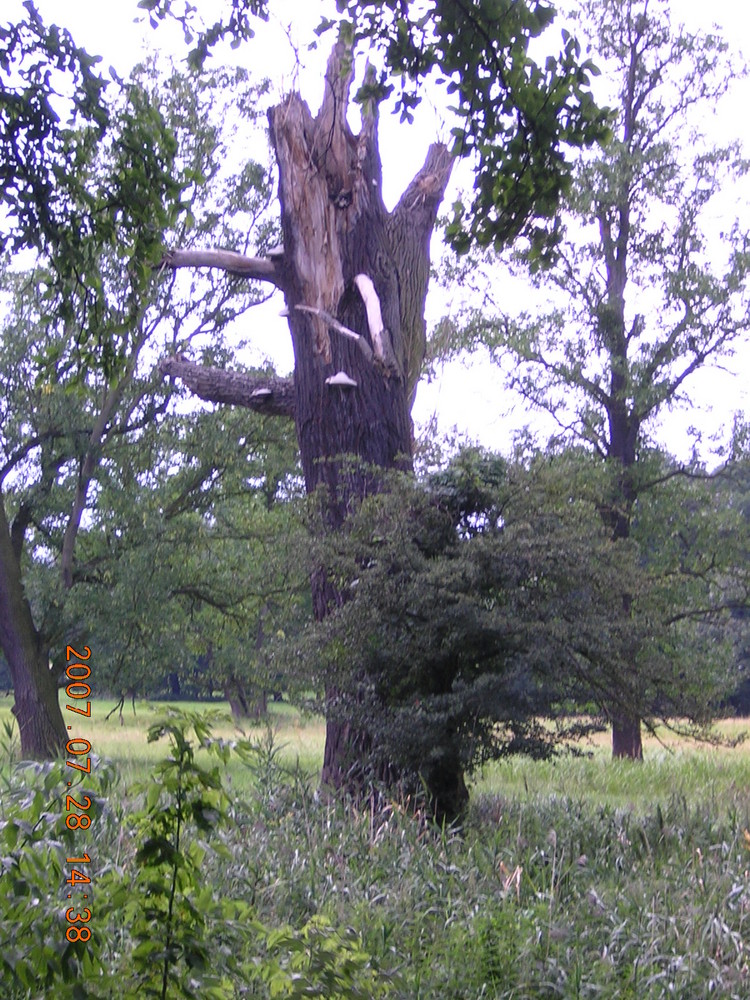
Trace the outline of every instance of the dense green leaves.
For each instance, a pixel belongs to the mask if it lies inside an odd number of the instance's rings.
[[[595,105],[589,87],[595,68],[591,60],[582,60],[580,44],[566,32],[563,51],[539,64],[529,55],[529,44],[541,36],[554,19],[554,7],[543,1],[486,0],[476,3],[448,0],[417,7],[392,0],[385,3],[339,0],[338,9],[352,21],[355,39],[382,50],[385,66],[377,85],[369,81],[359,99],[381,98],[393,89],[388,79],[394,75],[402,81],[396,104],[407,121],[421,100],[425,81],[442,82],[453,101],[458,123],[453,130],[454,153],[470,159],[475,167],[474,192],[467,203],[457,202],[447,229],[448,240],[457,251],[464,252],[473,244],[502,248],[521,233],[528,235],[535,253],[547,253],[555,243],[554,229],[533,223],[533,219],[550,220],[556,213],[560,196],[568,187],[571,169],[566,157],[573,148],[603,140],[607,135],[607,114]]]
[[[66,195],[68,185],[76,183],[76,161],[88,155],[87,148],[104,134],[109,123],[109,114],[104,103],[105,82],[94,72],[100,57],[92,57],[76,45],[68,31],[55,25],[45,25],[31,0],[23,3],[27,16],[25,21],[0,25],[0,130],[3,140],[0,146],[0,194],[11,226],[0,240],[0,248],[16,251],[28,246],[43,249],[55,244],[72,224]],[[58,91],[67,89],[69,97],[60,101]]]
[[[601,515],[601,496],[607,492],[606,471],[579,452],[538,459],[528,468],[470,450],[421,485],[393,482],[390,494],[366,501],[340,535],[314,547],[314,559],[324,564],[336,591],[348,598],[292,645],[291,659],[305,665],[316,685],[341,692],[328,710],[372,734],[371,774],[377,778],[386,759],[405,780],[419,775],[448,814],[446,774],[473,770],[485,761],[518,753],[539,757],[550,756],[612,714],[634,711],[650,725],[664,718],[702,735],[732,681],[727,611],[748,585],[736,551],[726,538],[742,524],[717,514],[716,489],[709,480],[672,477],[656,455],[651,457],[651,475],[668,477],[662,494],[638,505],[631,539],[613,539]]]
[[[573,721],[554,727],[540,722],[542,716],[556,715],[570,699],[595,700],[607,677],[613,690],[630,631],[613,581],[637,575],[627,548],[613,548],[605,537],[593,505],[557,501],[521,469],[496,477],[504,463],[464,457],[456,468],[423,487],[395,482],[389,495],[368,500],[340,535],[315,552],[346,601],[309,629],[296,649],[296,657],[311,669],[317,684],[343,692],[329,710],[352,719],[374,736],[373,775],[384,757],[405,775],[423,776],[433,797],[446,794],[439,786],[447,768],[472,769],[486,760],[515,753],[545,756],[585,729]],[[483,470],[492,477],[476,487]]]
[[[205,459],[200,476],[195,468],[178,484],[160,430],[174,392],[154,366],[154,355],[169,350],[203,349],[221,355],[225,327],[259,298],[256,287],[226,277],[164,282],[158,270],[167,240],[189,245],[210,230],[220,234],[229,246],[247,245],[249,231],[261,241],[270,229],[263,217],[271,191],[266,170],[249,158],[225,156],[234,128],[254,128],[257,92],[242,71],[190,79],[173,71],[164,76],[152,65],[139,68],[110,107],[116,112],[110,133],[91,148],[69,193],[78,226],[39,258],[38,266],[28,273],[7,270],[2,276],[3,336],[0,345],[0,487],[7,521],[3,573],[23,581],[23,596],[29,600],[34,632],[28,647],[58,651],[94,624],[100,605],[96,596],[115,586],[114,568],[134,575],[138,552],[148,572],[130,578],[130,612],[155,566],[142,555],[146,527],[157,532],[163,511],[183,516],[178,536],[189,547],[189,505],[206,512],[201,490],[218,470]],[[219,470],[235,459],[238,477],[243,443],[253,448],[239,427],[233,440],[220,447],[211,437]],[[19,636],[19,606],[3,601],[3,621],[14,626],[3,634],[3,647],[9,660],[13,634]],[[178,586],[198,586],[197,597],[218,600],[215,585],[202,592],[187,560]],[[121,632],[109,645],[115,667],[133,639]],[[163,510],[154,515],[156,464],[163,461]],[[174,185],[181,202],[152,203],[164,184]],[[187,429],[176,419],[164,428],[176,435]],[[253,484],[234,480],[233,490],[251,492]],[[267,469],[269,479],[287,472],[282,458],[280,470]],[[185,434],[185,445],[196,450],[192,432]],[[55,253],[65,256],[64,268],[56,268]],[[249,478],[259,471],[255,464],[243,470]],[[168,602],[174,595],[169,588],[159,596]],[[142,508],[136,511],[134,501],[145,494]],[[68,256],[64,239],[76,244]],[[213,191],[204,182],[210,178],[217,183]],[[198,463],[193,452],[184,461]]]
[[[298,492],[296,443],[291,426],[237,410],[166,417],[158,428],[148,429],[134,446],[119,449],[102,469],[97,507],[79,545],[79,582],[71,599],[71,614],[86,622],[90,644],[106,652],[104,683],[113,691],[133,689],[150,696],[166,693],[170,675],[186,696],[206,696],[217,690],[237,695],[238,709],[246,696],[248,713],[263,692],[279,687],[274,668],[265,655],[264,641],[281,628],[293,632],[295,618],[307,612],[309,582],[300,571],[294,505]]]
[[[519,265],[547,300],[541,309],[511,314],[507,308],[505,283],[497,273],[486,287],[483,306],[471,306],[461,323],[444,325],[437,342],[448,343],[458,327],[457,348],[483,344],[507,373],[507,383],[535,410],[549,416],[553,434],[548,447],[555,450],[580,443],[606,467],[599,500],[601,517],[616,539],[636,535],[644,510],[658,508],[665,524],[683,522],[685,537],[690,535],[692,500],[676,510],[668,487],[679,470],[662,468],[652,446],[660,419],[668,409],[686,408],[701,372],[721,364],[746,344],[750,327],[747,293],[750,276],[747,225],[740,219],[717,235],[713,216],[720,196],[742,183],[748,168],[737,144],[715,149],[697,133],[697,113],[711,111],[732,80],[725,42],[713,35],[693,35],[676,26],[667,2],[621,4],[612,0],[582,3],[579,24],[608,65],[610,91],[617,101],[613,140],[598,154],[583,153],[575,168],[554,263],[543,275],[533,246],[516,254],[510,269]],[[671,565],[652,594],[657,617],[681,616],[686,626],[697,604],[682,572]],[[671,641],[648,643],[648,658],[687,690],[698,681],[674,671],[680,659]],[[711,582],[695,567],[696,579],[701,581],[706,619],[721,612],[726,600],[716,572]],[[654,576],[659,574],[658,541],[640,540]],[[631,660],[634,702],[644,666],[634,644]],[[712,662],[708,629],[693,636],[707,667]],[[718,565],[734,558],[723,546],[710,544]],[[688,461],[681,471],[690,478],[706,472]],[[622,601],[629,606],[633,596],[623,586]],[[705,495],[698,502],[704,511],[712,507]],[[701,428],[692,432],[696,445],[701,446]]]

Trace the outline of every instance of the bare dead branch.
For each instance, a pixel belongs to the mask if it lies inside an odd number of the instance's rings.
[[[293,379],[261,374],[251,374],[229,371],[215,367],[196,364],[178,356],[163,358],[158,367],[163,376],[179,377],[191,391],[200,398],[212,402],[241,406],[263,414],[293,418],[295,411],[295,392]]]
[[[276,260],[263,258],[249,257],[233,251],[216,249],[210,250],[176,250],[168,251],[163,262],[164,266],[172,269],[205,267],[216,268],[238,276],[269,282],[280,288],[282,288],[281,269]]]
[[[318,316],[324,320],[328,326],[345,337],[354,340],[361,351],[367,360],[371,361],[373,357],[373,353],[369,345],[361,336],[354,331],[340,323],[328,313],[325,310],[301,304],[297,304],[295,308],[300,311],[308,312]]]

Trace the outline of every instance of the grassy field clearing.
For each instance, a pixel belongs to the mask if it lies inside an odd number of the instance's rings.
[[[750,740],[735,747],[699,745],[661,729],[656,736],[644,736],[644,762],[637,766],[612,760],[608,734],[604,733],[581,745],[582,757],[563,756],[546,762],[517,758],[487,766],[472,779],[475,795],[496,795],[528,802],[552,796],[629,809],[641,813],[674,795],[721,809],[750,793]],[[135,712],[127,701],[121,715],[116,712],[107,719],[117,703],[113,700],[93,700],[91,719],[81,718],[77,732],[90,740],[94,753],[111,760],[124,784],[147,779],[154,764],[164,756],[165,744],[146,742],[148,727],[163,715],[171,703],[136,701]],[[247,726],[243,731],[250,740],[264,741],[270,728],[281,760],[289,767],[297,766],[313,779],[321,767],[326,726],[320,717],[305,717],[287,703],[270,703],[267,723]],[[173,706],[213,716],[215,736],[230,740],[242,734],[233,724],[227,703],[179,702]],[[750,720],[730,719],[718,723],[717,730],[731,740],[750,730]],[[231,781],[238,792],[247,790],[252,782],[241,765],[230,764]],[[0,722],[10,718],[12,699],[0,696]]]
[[[662,730],[655,736],[644,737],[644,762],[637,766],[611,760],[608,733],[580,746],[585,756],[578,758],[565,755],[546,763],[520,758],[489,765],[473,777],[473,787],[476,794],[504,796],[526,801],[553,795],[632,809],[639,812],[652,808],[654,802],[679,794],[692,802],[705,802],[720,807],[750,789],[750,740],[735,747],[715,747],[691,742]],[[117,703],[112,700],[93,700],[91,720],[82,718],[77,732],[91,741],[93,752],[112,761],[125,784],[147,778],[151,767],[164,756],[164,744],[149,744],[145,738],[149,727],[166,712],[170,703],[137,701],[134,715],[131,703],[126,703],[121,718],[117,712],[106,719]],[[270,727],[281,758],[291,768],[298,763],[301,770],[313,777],[321,766],[325,736],[325,724],[319,717],[304,717],[287,703],[271,703],[267,724],[246,726],[244,734],[253,740],[264,740]],[[227,703],[181,702],[174,707],[208,714],[215,719],[213,730],[216,736],[230,740],[241,734],[232,722]],[[716,729],[731,740],[750,730],[750,720],[734,719],[721,721]],[[239,764],[231,767],[232,781],[241,792],[250,784]],[[11,698],[0,697],[0,722],[11,719]]]

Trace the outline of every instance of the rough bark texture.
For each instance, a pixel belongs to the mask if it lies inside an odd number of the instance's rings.
[[[291,94],[269,114],[270,132],[278,164],[283,252],[275,255],[268,279],[284,291],[295,360],[292,404],[287,402],[292,383],[273,385],[171,359],[161,363],[164,373],[180,377],[201,397],[294,416],[307,491],[326,488],[327,529],[336,530],[359,499],[382,488],[379,470],[412,468],[411,404],[425,351],[426,335],[424,309],[429,277],[429,242],[453,164],[449,151],[441,143],[430,147],[424,165],[390,214],[383,205],[376,105],[362,106],[362,130],[355,136],[346,121],[353,64],[350,50],[339,42],[329,59],[322,106],[315,117],[298,94]],[[360,765],[370,746],[369,737],[332,710],[328,721],[322,780],[326,785],[362,792],[365,777]],[[344,599],[320,573],[312,578],[314,612],[320,619]],[[192,265],[218,266],[253,277],[265,277],[256,259],[221,261],[211,255],[192,261]],[[462,773],[433,777],[443,796],[462,806],[467,798]],[[164,260],[167,266],[190,266],[190,260],[176,251]],[[386,761],[375,776],[389,783],[396,777]],[[271,390],[271,395],[255,395],[262,386]],[[329,707],[339,696],[330,690]]]
[[[328,494],[328,526],[334,531],[344,520],[352,502],[379,488],[378,469],[411,468],[412,458],[410,404],[425,346],[424,305],[429,274],[429,240],[451,169],[451,156],[441,144],[431,147],[425,164],[391,215],[386,211],[382,198],[376,108],[364,108],[362,130],[355,137],[346,121],[352,73],[351,53],[339,43],[328,62],[324,100],[316,118],[298,95],[294,93],[270,113],[271,135],[279,166],[281,215],[284,248],[283,281],[295,356],[296,426],[308,493],[324,485]],[[337,788],[355,786],[361,779],[356,766],[368,746],[367,734],[353,731],[349,723],[334,714],[328,720],[322,782]],[[322,617],[342,599],[327,580],[313,579],[313,599],[316,616]],[[370,361],[354,342],[331,329],[320,313],[328,314],[365,339],[375,355]],[[362,298],[360,274],[369,278],[376,293],[383,326],[381,331]],[[325,381],[341,370],[357,383],[355,387],[336,387]],[[319,311],[317,315],[297,308],[299,304]]]
[[[66,740],[66,732],[59,703],[56,677],[50,669],[47,644],[35,628],[30,608],[24,591],[18,556],[14,548],[2,498],[0,494],[0,644],[8,664],[14,688],[14,705],[12,710],[19,727],[22,757],[27,758],[46,759],[62,755]]]
[[[158,366],[162,374],[179,378],[200,398],[204,400],[245,407],[267,415],[293,417],[295,412],[295,390],[293,380],[261,375],[250,375],[197,364],[186,360],[180,356],[164,358]]]

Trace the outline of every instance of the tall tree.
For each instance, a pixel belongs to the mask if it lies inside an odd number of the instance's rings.
[[[170,220],[157,210],[136,230],[142,266],[131,269],[147,284],[156,238],[177,246],[162,262],[174,268],[208,265],[279,286],[286,296],[295,360],[294,380],[242,379],[174,357],[163,365],[164,374],[180,375],[204,397],[245,403],[264,413],[294,414],[307,488],[329,490],[328,528],[340,526],[351,499],[380,488],[379,468],[411,467],[410,400],[424,350],[424,303],[429,273],[429,240],[453,161],[449,149],[437,143],[392,213],[383,207],[377,122],[379,101],[388,93],[388,72],[396,72],[411,81],[399,100],[407,117],[418,100],[413,89],[433,71],[441,74],[456,97],[458,120],[453,153],[477,155],[477,197],[467,211],[460,205],[450,233],[459,247],[473,238],[500,243],[524,230],[540,245],[546,236],[531,220],[549,218],[569,176],[565,147],[592,141],[602,136],[602,117],[588,91],[589,63],[581,63],[578,45],[569,37],[560,58],[548,57],[542,69],[528,56],[529,43],[549,25],[554,10],[544,1],[433,4],[424,13],[398,3],[359,2],[337,5],[353,19],[343,19],[326,75],[326,92],[316,118],[296,93],[270,112],[271,138],[278,162],[283,250],[266,258],[246,257],[238,245],[205,251],[187,247],[168,233]],[[19,53],[40,97],[38,114],[17,118],[18,95],[7,89],[0,94],[0,105],[24,141],[16,146],[26,169],[20,188],[3,187],[19,243],[41,248],[50,257],[59,310],[81,315],[80,347],[104,349],[103,363],[111,369],[126,356],[127,343],[100,325],[107,307],[105,290],[68,235],[102,219],[110,239],[119,221],[139,218],[157,198],[164,171],[149,157],[117,172],[129,196],[91,203],[80,185],[67,197],[66,178],[76,180],[77,171],[63,173],[70,135],[49,114],[50,78],[42,69],[64,41],[59,70],[69,65],[83,82],[85,100],[78,102],[94,123],[77,149],[88,153],[115,120],[102,113],[103,100],[87,88],[91,63],[59,29],[46,29],[30,0],[26,0],[27,21],[3,36],[9,56],[0,65],[10,80],[10,61]],[[199,29],[191,63],[199,67],[218,40],[228,34],[239,40],[251,34],[249,15],[265,14],[265,3],[235,0],[227,19]],[[361,91],[362,130],[356,137],[348,126],[347,110],[356,46],[374,43],[385,52],[385,74],[368,73]],[[346,745],[363,737],[346,726],[329,726],[324,779],[339,785]],[[56,178],[66,195],[48,226],[42,192],[24,158],[31,158],[44,176]],[[319,574],[313,582],[315,612],[320,616],[344,598]],[[174,14],[170,0],[140,0],[154,22]],[[188,5],[178,15],[190,39],[198,8]],[[127,155],[140,153],[145,145],[134,135],[118,147]],[[142,199],[130,184],[131,175],[148,186]],[[69,213],[79,195],[90,212]],[[163,203],[175,208],[174,189]]]
[[[525,254],[538,286],[550,289],[555,308],[543,315],[501,316],[490,291],[491,309],[467,323],[468,335],[487,344],[498,359],[511,355],[510,385],[534,407],[550,414],[558,423],[560,441],[582,440],[609,470],[609,484],[600,509],[614,540],[627,539],[645,493],[663,480],[645,458],[655,420],[666,410],[687,401],[687,391],[700,372],[728,358],[747,338],[750,316],[747,299],[750,233],[738,223],[714,234],[711,214],[717,196],[745,175],[747,168],[737,144],[720,148],[709,145],[695,130],[698,115],[709,117],[737,70],[729,65],[726,44],[715,35],[692,34],[676,25],[679,11],[666,0],[582,0],[579,18],[617,90],[617,115],[614,139],[599,155],[582,155],[567,202],[566,228],[560,230],[555,265],[542,275],[535,254]],[[639,714],[612,708],[613,755],[638,758],[643,754]],[[638,685],[637,649],[631,655],[632,683]]]
[[[214,266],[272,283],[284,292],[295,359],[294,378],[287,383],[244,380],[179,359],[165,359],[163,372],[180,377],[202,397],[246,405],[261,412],[294,414],[307,491],[326,490],[326,531],[337,530],[363,497],[384,487],[383,470],[412,468],[410,407],[425,351],[424,308],[430,270],[429,243],[456,154],[478,154],[477,197],[469,206],[459,206],[449,233],[460,248],[473,239],[500,244],[525,230],[539,246],[544,236],[532,220],[550,215],[568,176],[565,144],[589,142],[602,135],[602,117],[588,94],[587,64],[579,65],[579,51],[571,39],[559,60],[550,57],[543,71],[528,57],[528,43],[548,25],[553,11],[544,3],[435,4],[421,15],[400,3],[339,3],[352,18],[339,24],[339,38],[327,65],[323,103],[315,117],[298,94],[291,94],[268,115],[277,164],[283,247],[270,258],[247,258],[217,250],[192,253],[176,247],[165,259],[173,267]],[[378,106],[388,92],[390,71],[405,75],[412,88],[434,71],[443,73],[456,96],[459,117],[454,148],[435,143],[394,209],[388,213],[382,200],[382,166],[378,142]],[[351,759],[370,742],[368,735],[339,713],[329,716],[322,780],[335,788],[347,784]],[[362,131],[354,135],[347,117],[358,44],[384,49],[386,68],[381,76],[369,69],[359,92]],[[319,620],[347,598],[323,571],[313,574],[313,605]],[[399,99],[407,117],[418,99],[408,86]],[[331,688],[329,700],[341,700]]]
[[[58,671],[50,666],[78,627],[66,612],[70,591],[86,572],[77,562],[76,550],[87,515],[96,502],[109,450],[137,438],[143,428],[164,414],[168,392],[144,359],[146,344],[171,345],[176,338],[220,332],[224,324],[258,298],[252,288],[238,289],[226,281],[204,284],[200,300],[176,295],[156,279],[165,227],[187,241],[200,235],[207,219],[231,232],[232,197],[243,198],[246,208],[264,200],[262,169],[249,166],[208,203],[201,181],[219,169],[214,159],[219,141],[211,111],[217,87],[172,75],[160,90],[151,67],[118,89],[103,120],[112,112],[112,130],[93,137],[90,129],[51,131],[39,148],[31,141],[39,136],[25,118],[7,123],[18,156],[52,155],[51,176],[64,163],[76,176],[61,185],[40,216],[33,207],[38,191],[30,163],[6,199],[12,245],[36,249],[38,264],[29,274],[6,271],[3,275],[4,310],[0,370],[3,387],[0,428],[0,643],[11,673],[23,754],[41,758],[62,751],[67,740],[58,702]],[[45,587],[29,587],[31,568],[45,566]],[[0,107],[17,105],[19,94],[9,87],[0,92]],[[51,86],[52,65],[47,76],[36,67],[36,87]],[[234,80],[239,98],[248,97],[243,78]],[[76,245],[70,256],[64,247],[71,238]]]

